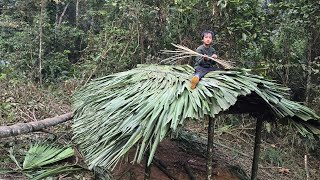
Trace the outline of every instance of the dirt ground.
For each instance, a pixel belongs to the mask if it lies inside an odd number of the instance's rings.
[[[176,179],[180,180],[184,180],[191,179],[187,172],[185,166],[189,167],[192,173],[197,180],[201,180],[206,178],[206,159],[197,155],[188,153],[183,150],[179,147],[178,143],[169,139],[165,139],[159,146],[157,150],[154,158],[162,163],[153,163],[151,169],[151,180],[169,180],[170,178],[161,169],[160,165]],[[144,180],[144,163],[131,165],[129,162],[133,156],[135,151],[134,150],[129,153],[129,161],[128,160],[121,162],[119,166],[115,168],[114,175],[115,179],[131,180],[133,179],[140,180]],[[242,178],[234,174],[223,160],[217,160],[215,159],[213,163],[213,171],[214,179],[219,180],[237,180]],[[215,149],[216,153],[219,149]]]
[[[216,127],[214,141],[216,144],[214,149],[213,168],[213,172],[214,178],[218,180],[245,179],[250,179],[253,152],[254,138],[254,124],[243,127],[237,127],[234,129],[230,129],[219,133],[220,127]],[[191,179],[186,170],[186,164],[191,171],[195,178],[201,180],[206,178],[206,165],[205,152],[195,152],[194,148],[197,144],[186,147],[182,145],[182,143],[168,138],[160,143],[155,155],[156,161],[160,160],[162,165],[175,179],[182,180]],[[302,180],[306,179],[305,173],[304,158],[301,154],[300,149],[287,155],[284,150],[283,159],[283,166],[272,163],[265,159],[265,154],[266,149],[271,148],[281,150],[281,144],[282,140],[270,141],[267,137],[263,137],[260,156],[258,175],[258,180]],[[143,180],[145,171],[144,163],[132,165],[128,162],[132,161],[135,152],[133,149],[129,154],[127,159],[122,161],[115,169],[113,174],[115,179],[132,180]],[[311,179],[319,179],[320,175],[319,167],[320,163],[317,159],[310,157],[308,164]],[[171,179],[160,169],[164,169],[160,167],[158,163],[152,165],[151,172],[151,180],[164,180]],[[190,122],[186,126],[189,130],[206,138],[206,124],[196,123]]]
[[[206,164],[205,153],[187,150],[180,141],[174,140],[168,138],[159,144],[159,145],[155,155],[156,162],[152,163],[151,174],[151,180],[164,180],[171,179],[160,169],[164,169],[176,179],[181,180],[191,179],[186,170],[188,166],[196,180],[201,180],[206,178]],[[236,151],[240,151],[252,157],[252,151],[253,147],[249,146],[252,142],[248,140],[248,146],[241,145],[241,147],[233,146],[237,143],[232,143],[232,139],[230,135],[225,136],[215,136],[215,141],[233,148],[233,150],[216,145],[214,149],[213,168],[213,172],[214,178],[218,180],[247,179],[250,177],[251,165],[252,160],[249,158],[236,152]],[[260,161],[258,175],[258,179],[263,180],[281,180],[304,179],[304,174],[303,157],[296,156],[292,156],[292,160],[296,163],[294,165],[283,167],[282,168],[288,168],[290,172],[280,173],[281,167],[274,166],[267,163],[262,159]],[[129,162],[133,160],[135,151],[133,148],[129,153],[127,158],[120,162],[113,172],[114,178],[117,180],[140,180],[144,179],[144,163],[131,165]],[[31,139],[38,139],[36,133],[33,135],[16,138],[13,141],[8,138],[6,143],[2,142],[0,146],[0,170],[3,168],[16,169],[15,163],[12,162],[9,157],[6,149],[3,145],[12,142],[15,144],[16,158],[21,161],[23,155]],[[309,164],[310,169],[311,179],[316,180],[319,174],[319,171],[317,167],[320,167],[320,162],[312,160]],[[54,179],[79,179],[80,176],[82,180],[93,179],[91,175],[84,171],[82,175],[75,176],[71,174],[67,176],[63,175]],[[4,175],[0,175],[0,179],[27,179],[21,174],[10,174]],[[191,147],[189,148],[193,149],[196,147]],[[64,138],[60,138],[62,141]]]
[[[243,127],[236,127],[221,131],[222,127],[217,126],[215,129],[215,135],[214,140],[215,144],[213,162],[213,175],[216,180],[241,180],[250,178],[254,138],[253,134],[254,125]],[[151,180],[165,180],[169,179],[186,180],[191,179],[186,170],[189,168],[196,180],[206,179],[206,161],[205,144],[201,151],[194,150],[202,146],[198,144],[185,144],[180,140],[167,138],[159,144],[155,155],[155,159],[151,169]],[[275,149],[281,149],[281,144],[277,144],[268,141],[263,136],[259,166],[258,177],[259,180],[301,180],[305,179],[305,171],[303,154],[299,153],[283,154],[283,160],[284,162],[282,167],[268,162],[264,155],[265,149],[275,146]],[[71,144],[70,126],[62,125],[58,125],[61,126],[48,129],[55,134],[40,132],[23,135],[12,138],[2,139],[0,146],[0,169],[16,169],[16,164],[9,159],[8,147],[14,147],[14,153],[19,162],[22,163],[23,157],[30,143],[47,140],[55,136],[60,144]],[[113,171],[114,180],[140,180],[144,179],[145,172],[144,163],[131,165],[132,161],[136,150],[132,148],[127,157],[123,159]],[[62,179],[60,180],[79,179],[86,180],[93,179],[93,173],[86,171],[75,174],[62,174],[52,179]],[[319,172],[320,162],[314,157],[310,156],[308,164],[311,178],[309,180],[315,180],[320,179],[320,170]],[[206,124],[196,123],[192,123],[185,126],[192,132],[200,135],[205,138],[206,136]],[[0,180],[5,179],[28,179],[22,174],[16,173],[4,174],[0,175]],[[175,178],[170,178],[164,171],[168,173]],[[75,158],[71,164],[78,162]],[[274,141],[281,142],[279,139]],[[284,171],[281,170],[288,170],[288,172]]]

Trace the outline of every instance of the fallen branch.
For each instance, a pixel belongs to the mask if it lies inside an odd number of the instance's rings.
[[[131,166],[125,170],[117,179],[118,180],[124,179],[122,178],[128,173],[130,173],[130,171],[132,168],[132,166]]]
[[[155,166],[159,168],[157,169],[159,169],[171,179],[174,180],[179,180],[171,174],[166,168],[161,165],[162,164],[158,162],[160,161],[153,161]]]
[[[185,170],[189,176],[189,179],[192,180],[196,180],[195,176],[193,174],[191,168],[186,164],[188,163],[184,163],[183,165]]]
[[[153,161],[154,161],[160,165],[164,168],[167,169],[167,165],[165,164],[159,159],[155,157],[154,156]]]
[[[36,131],[65,122],[71,119],[72,119],[73,115],[71,112],[62,115],[50,118],[47,118],[43,120],[30,122],[28,123],[19,123],[9,126],[0,126],[0,138],[3,138],[32,132]]]

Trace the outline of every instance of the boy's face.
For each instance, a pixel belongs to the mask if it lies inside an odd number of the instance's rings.
[[[212,34],[210,33],[205,33],[203,39],[203,43],[206,45],[210,45],[212,42]]]

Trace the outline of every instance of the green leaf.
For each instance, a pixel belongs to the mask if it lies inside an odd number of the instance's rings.
[[[70,147],[60,148],[52,145],[46,144],[38,144],[31,146],[26,155],[23,164],[23,169],[28,169],[42,167],[42,166],[50,164],[70,157],[74,155],[74,150]]]
[[[60,174],[65,173],[69,173],[73,171],[77,171],[82,170],[82,168],[74,166],[61,166],[59,167],[45,171],[45,172],[35,177],[29,179],[32,180],[41,180],[47,177],[49,177]]]

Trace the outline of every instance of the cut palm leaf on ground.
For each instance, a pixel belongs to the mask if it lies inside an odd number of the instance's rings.
[[[46,144],[36,144],[31,146],[26,155],[23,164],[23,169],[27,169],[38,168],[46,165],[51,164],[70,157],[75,155],[74,154],[74,150],[70,147],[57,147],[52,145]]]
[[[64,173],[68,173],[81,170],[84,168],[73,166],[67,165],[65,166],[61,166],[47,170],[42,173],[39,175],[35,176],[29,179],[32,180],[41,180],[47,177],[51,177],[56,175]]]

